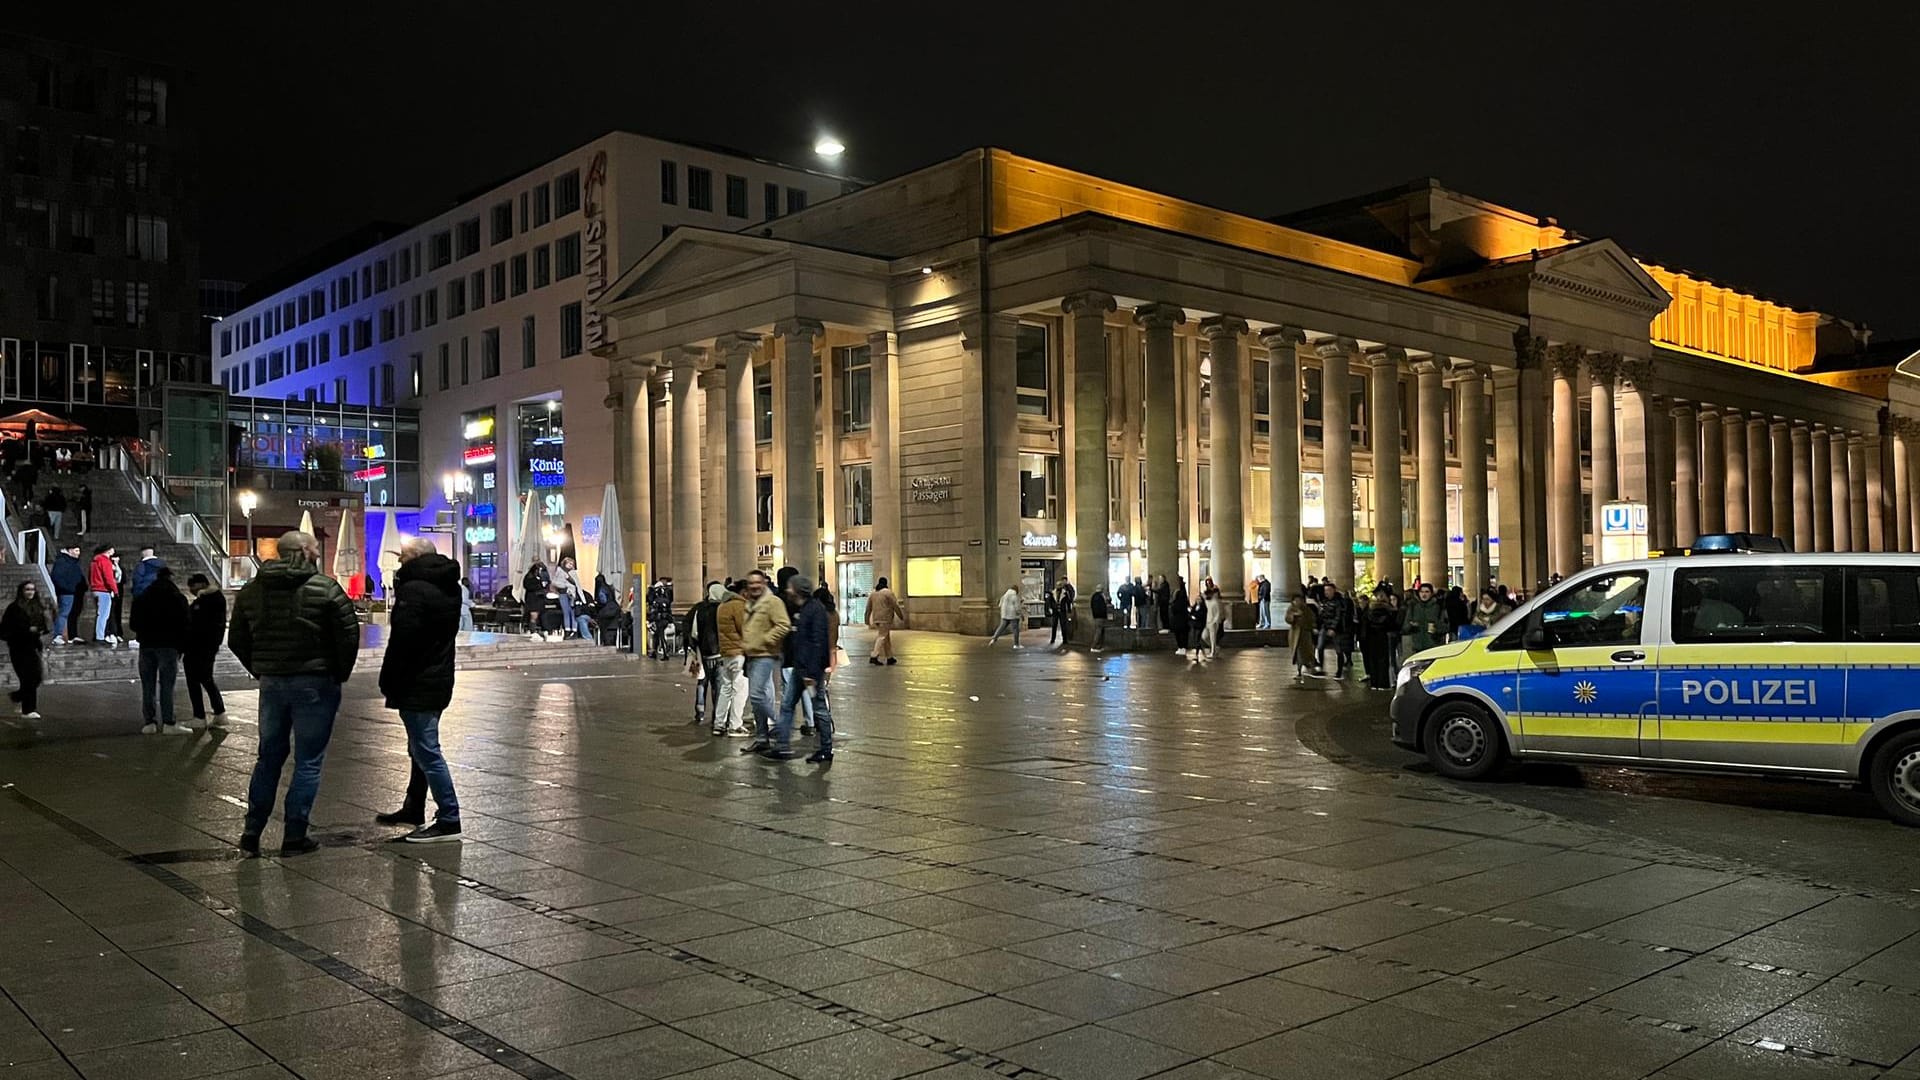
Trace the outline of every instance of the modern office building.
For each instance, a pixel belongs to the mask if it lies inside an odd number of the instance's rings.
[[[849,617],[877,575],[901,587],[917,627],[984,631],[998,593],[1017,584],[1031,597],[1063,574],[1082,592],[1147,573],[1214,579],[1231,597],[1264,572],[1283,594],[1311,574],[1352,586],[1373,579],[1511,583],[1525,589],[1602,557],[1615,540],[1660,548],[1724,529],[1777,533],[1799,550],[1912,550],[1920,528],[1920,395],[1905,348],[1875,345],[1864,328],[1636,257],[1622,244],[1424,182],[1269,221],[1243,216],[986,148],[777,219],[760,230],[680,229],[607,287],[610,406],[626,552],[694,581],[789,562],[838,581]]]
[[[607,371],[602,295],[613,279],[676,228],[755,229],[842,193],[845,180],[712,148],[615,132],[469,197],[428,221],[406,228],[381,228],[359,245],[259,290],[220,324],[215,336],[215,378],[229,393],[302,402],[419,409],[418,467],[429,502],[438,502],[442,474],[461,473],[472,492],[462,500],[461,552],[470,560],[477,591],[490,595],[507,577],[509,546],[525,499],[535,494],[538,527],[567,535],[593,530],[615,456],[612,416],[604,405]],[[394,449],[373,441],[359,452]],[[378,457],[358,463],[374,470]]]
[[[0,215],[8,257],[0,261],[0,397],[31,402],[105,433],[130,435],[144,430],[132,406],[153,406],[153,391],[170,379],[203,382],[208,375],[199,301],[198,241],[195,216],[195,154],[183,113],[193,102],[180,72],[165,65],[78,46],[0,33]]]

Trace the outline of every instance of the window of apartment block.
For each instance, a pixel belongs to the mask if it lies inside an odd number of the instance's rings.
[[[92,283],[92,322],[97,325],[112,325],[116,320],[116,289],[113,281],[102,279],[94,279]],[[230,335],[223,333],[223,349],[226,349]]]
[[[470,381],[471,368],[470,363],[470,349],[469,338],[462,336],[460,343],[460,382],[462,386],[468,385]]]
[[[786,191],[786,210],[789,215],[806,209],[808,202],[808,194],[804,189],[788,187]]]
[[[168,262],[168,223],[166,218],[144,214],[127,214],[125,218],[125,232],[126,254],[130,258],[159,262]]]
[[[424,359],[423,354],[416,352],[409,355],[409,396],[416,398],[422,396],[424,389]]]
[[[232,350],[232,332],[229,330],[222,330],[220,339],[221,343],[220,352],[221,356],[224,357],[231,354]],[[109,299],[109,312],[111,307],[111,302]],[[98,321],[98,315],[96,310],[96,321]]]
[[[447,283],[447,307],[449,319],[463,315],[466,311],[465,288],[465,280],[461,278],[455,278]]]
[[[303,294],[297,298],[296,308],[297,316],[297,323],[303,325],[310,320],[310,302],[308,294]]]
[[[91,208],[74,207],[69,210],[66,249],[72,252],[90,254],[95,252],[94,212]]]
[[[551,251],[549,246],[543,244],[533,250],[533,287],[537,289],[548,285],[552,280]]]
[[[524,252],[512,257],[510,261],[510,278],[511,294],[515,296],[522,295],[528,291],[528,256]]]
[[[324,290],[320,288],[314,288],[309,292],[310,306],[312,317],[316,319],[325,315],[327,310]]]
[[[395,326],[396,322],[393,308],[382,308],[379,313],[379,341],[383,343],[392,340],[395,336]]]
[[[843,432],[864,431],[870,427],[872,415],[872,391],[870,350],[866,345],[847,347],[834,349],[841,400],[840,407],[843,418]]]
[[[505,262],[497,262],[490,267],[491,283],[492,281],[491,301],[495,303],[501,302],[506,299],[507,289],[507,275]]]
[[[532,209],[533,217],[532,224],[536,227],[547,223],[551,220],[552,212],[551,190],[548,184],[543,183],[532,189]]]
[[[563,306],[560,313],[560,357],[570,357],[581,353],[583,346],[582,303],[575,302]]]
[[[373,265],[374,277],[374,293],[382,292],[389,288],[390,278],[387,258],[382,258]]]
[[[755,494],[756,520],[756,531],[762,533],[770,533],[773,529],[774,485],[772,476],[765,474],[756,475]]]
[[[351,323],[343,323],[337,329],[337,350],[339,355],[343,357],[348,355],[352,352],[351,331]]]
[[[494,204],[490,210],[490,242],[495,245],[510,239],[513,234],[512,204],[510,200]]]
[[[1124,460],[1116,457],[1108,457],[1108,493],[1109,499],[1108,516],[1110,529],[1124,528],[1123,524],[1126,520],[1127,486],[1124,482]]]
[[[456,258],[465,258],[478,251],[480,244],[480,223],[477,217],[460,222],[456,227],[456,241],[455,252]]]
[[[436,325],[439,320],[439,293],[437,289],[429,289],[420,298],[423,302],[423,325],[429,327]]]
[[[556,279],[565,279],[579,274],[581,270],[581,237],[578,231],[558,238],[555,244]]]
[[[334,389],[334,403],[345,403],[347,395],[347,379],[344,377],[338,377],[333,381]]]
[[[1051,366],[1048,329],[1045,325],[1022,323],[1017,328],[1015,353],[1018,411],[1024,414],[1046,417],[1052,416],[1051,385]]]
[[[370,348],[373,343],[373,328],[371,316],[354,320],[353,324],[354,332],[354,347],[356,351]]]
[[[331,349],[332,337],[324,331],[314,337],[316,348],[316,364],[325,364],[331,361]]]
[[[135,190],[148,190],[150,186],[150,164],[152,156],[151,150],[147,145],[131,144],[125,148],[124,171],[126,185]]]
[[[763,220],[772,220],[780,216],[780,208],[781,190],[778,184],[769,182],[763,185]]]
[[[726,178],[726,206],[728,216],[745,219],[748,215],[748,185],[745,177],[729,174]]]
[[[554,190],[554,217],[559,218],[578,211],[581,206],[581,191],[579,170],[572,170],[557,176],[553,182]]]
[[[413,275],[413,259],[410,248],[402,247],[398,253],[398,263],[397,278],[398,282],[403,283],[410,281]]]
[[[688,167],[688,182],[687,205],[690,210],[709,211],[713,210],[712,174],[710,170],[702,167]]]
[[[523,191],[519,197],[519,232],[525,233],[530,227],[530,192]]]
[[[485,271],[477,270],[471,273],[468,280],[469,301],[472,309],[477,311],[485,307],[487,301]]]
[[[130,76],[126,78],[124,118],[127,122],[164,128],[167,124],[167,109],[168,87],[166,80],[149,76]]]
[[[360,282],[359,293],[362,298],[371,297],[374,293],[372,268],[370,265],[362,268],[360,272]]]
[[[450,360],[450,344],[441,342],[437,347],[438,388],[443,391],[449,390],[451,385]]]
[[[843,526],[871,526],[873,522],[872,495],[872,472],[870,463],[842,466],[842,481],[844,504]]]
[[[1022,518],[1052,520],[1058,517],[1059,481],[1059,456],[1050,454],[1024,454],[1019,454],[1020,470],[1020,513]]]
[[[447,229],[433,234],[430,240],[428,250],[430,269],[438,269],[450,263],[453,258],[452,232]]]
[[[529,315],[522,318],[521,335],[523,369],[535,367],[537,361],[535,316]]]
[[[253,359],[253,383],[258,384],[264,384],[267,380],[267,358],[261,354]]]
[[[311,367],[311,349],[308,341],[303,340],[294,343],[293,350],[293,366],[295,371],[303,371]]]
[[[500,333],[498,328],[488,328],[482,332],[481,357],[481,376],[483,380],[496,377],[500,374]]]
[[[756,369],[754,388],[754,418],[756,442],[771,442],[773,434],[774,399],[771,372],[762,367]]]
[[[54,247],[57,217],[57,204],[51,204],[42,199],[18,197],[14,201],[14,215],[19,224],[20,234],[25,244],[30,247]],[[129,233],[131,236],[133,216],[128,216]],[[130,239],[129,248],[132,255]]]
[[[676,162],[665,160],[660,163],[660,195],[662,204],[677,205],[678,201],[678,166]]]
[[[126,325],[130,327],[144,327],[149,325],[149,311],[150,285],[145,282],[125,282],[123,288],[126,310]]]
[[[1211,524],[1211,491],[1209,466],[1202,464],[1196,466],[1196,503],[1198,522],[1203,525]]]

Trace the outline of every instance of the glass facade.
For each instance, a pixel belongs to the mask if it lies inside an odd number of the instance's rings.
[[[561,558],[574,556],[574,538],[567,508],[564,413],[559,399],[542,400],[515,405],[517,442],[517,492],[520,498],[536,498],[533,516],[538,523],[535,527],[549,531],[557,540],[549,548],[558,547]]]
[[[495,411],[490,407],[462,414],[462,467],[472,486],[463,505],[463,535],[466,545],[469,577],[472,581],[476,600],[492,598],[506,581],[507,570],[501,558],[503,534],[499,512],[504,493],[500,490]]]
[[[235,482],[260,488],[360,493],[369,507],[395,506],[412,507],[421,504],[418,411],[324,402],[229,398],[227,416],[232,462],[237,473],[251,473]]]

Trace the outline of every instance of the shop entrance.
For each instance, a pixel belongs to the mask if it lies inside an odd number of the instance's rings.
[[[873,563],[870,559],[838,562],[838,605],[841,615],[842,624],[864,624],[867,616],[868,598],[873,590],[874,576]]]
[[[1064,561],[1055,559],[1023,559],[1021,563],[1021,581],[1020,592],[1029,626],[1037,620],[1044,624],[1046,617],[1046,597],[1055,587],[1059,568]]]

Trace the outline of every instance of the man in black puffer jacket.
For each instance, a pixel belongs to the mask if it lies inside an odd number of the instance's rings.
[[[379,824],[416,826],[403,840],[410,842],[459,842],[461,834],[460,815],[452,777],[439,743],[439,717],[450,702],[454,684],[454,647],[462,608],[459,565],[436,551],[428,540],[415,537],[404,542],[399,552],[400,566],[393,579],[388,643],[379,680],[388,707],[398,711],[406,730],[412,766],[406,798],[399,811],[375,816]],[[425,796],[430,787],[437,809],[435,823],[425,825]]]
[[[263,563],[258,574],[237,594],[229,634],[230,651],[260,681],[258,758],[251,781],[240,848],[257,854],[259,839],[272,810],[279,779],[291,746],[295,764],[285,801],[282,855],[315,850],[318,846],[308,835],[309,816],[317,793],[322,765],[341,697],[341,685],[349,678],[358,655],[360,628],[354,607],[337,582],[318,571],[319,543],[309,534],[291,530],[279,539],[280,558]]]

